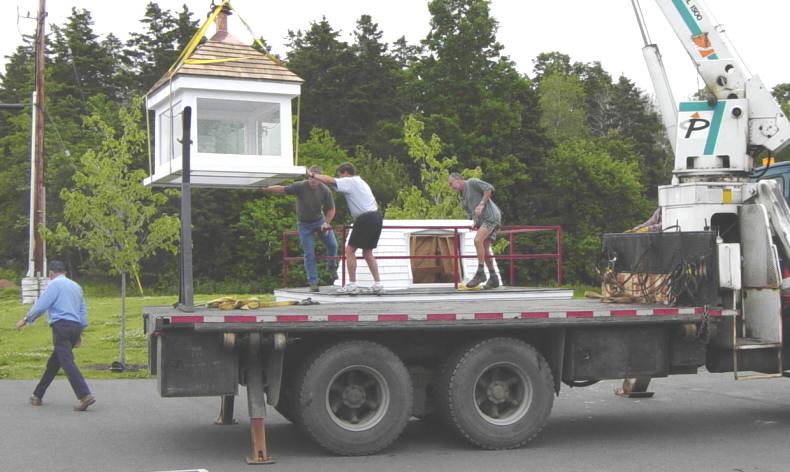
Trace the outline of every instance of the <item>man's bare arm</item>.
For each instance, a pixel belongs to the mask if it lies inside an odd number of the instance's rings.
[[[313,172],[308,169],[305,174],[309,178],[314,178],[319,181],[325,184],[330,185],[335,185],[336,181],[335,178],[330,176],[316,173]]]
[[[285,193],[285,187],[280,185],[272,185],[274,186],[270,186],[261,188],[261,191],[267,193]]]

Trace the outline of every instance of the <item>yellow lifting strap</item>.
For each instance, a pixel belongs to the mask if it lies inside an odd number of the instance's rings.
[[[209,26],[214,22],[217,16],[224,7],[229,4],[229,0],[223,0],[218,6],[217,5],[209,16],[196,32],[187,44],[175,62],[168,71],[168,75],[174,73],[194,51],[200,42]]]
[[[253,32],[249,25],[233,7],[228,0],[224,0],[215,8],[188,43],[176,61],[167,72],[170,74],[174,73],[182,64],[209,64],[238,61],[255,58],[255,56],[244,56],[228,58],[214,59],[189,59],[189,58],[204,36],[207,29],[214,21],[221,10],[226,6],[232,11],[236,12],[240,20],[250,34],[265,56],[277,65],[284,67],[283,63],[274,56],[268,53],[264,45],[261,41]]]
[[[239,57],[226,58],[214,59],[188,59],[183,62],[186,64],[210,64],[228,62],[239,61],[247,59],[254,59],[256,56],[243,56]]]
[[[248,310],[253,309],[291,306],[299,303],[296,301],[272,301],[262,302],[256,297],[239,299],[229,296],[225,296],[216,299],[210,300],[204,303],[198,304],[195,306],[204,306],[211,309],[229,310],[234,309]]]

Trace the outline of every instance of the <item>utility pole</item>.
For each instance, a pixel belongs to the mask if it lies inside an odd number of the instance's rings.
[[[27,276],[22,282],[22,303],[33,303],[46,287],[46,259],[44,243],[39,230],[45,223],[44,160],[44,135],[45,121],[44,108],[45,104],[44,89],[45,41],[46,0],[39,0],[35,48],[35,88],[31,110],[32,118],[32,128],[31,149],[30,232],[29,256]]]

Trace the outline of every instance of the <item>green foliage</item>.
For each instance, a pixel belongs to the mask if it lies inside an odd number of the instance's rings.
[[[385,217],[392,219],[464,219],[464,213],[459,204],[457,195],[448,185],[449,170],[458,164],[456,157],[441,158],[442,145],[439,137],[434,134],[426,141],[422,136],[425,126],[416,116],[411,115],[406,118],[404,126],[404,137],[408,150],[409,156],[420,171],[420,187],[412,186],[401,190],[394,201],[386,208]]]
[[[164,10],[154,2],[149,2],[146,6],[144,17],[139,21],[144,28],[142,32],[131,31],[121,58],[125,66],[124,79],[129,89],[142,94],[155,84],[175,62],[182,49],[196,32],[198,26],[185,4],[176,16],[169,10]]]
[[[17,301],[21,299],[21,293],[19,287],[8,287],[0,289],[0,299],[9,300],[17,300]]]
[[[282,232],[295,230],[295,217],[294,198],[290,196],[266,196],[247,202],[243,207],[238,224],[241,233],[239,243],[244,249],[243,253],[254,254],[258,265],[269,267],[272,273],[280,272],[282,257]],[[292,237],[292,242],[296,243],[292,248],[298,248],[298,238]]]
[[[431,15],[431,30],[423,42],[424,54],[414,65],[406,89],[415,110],[419,110],[427,133],[442,136],[445,155],[457,156],[459,166],[465,168],[480,168],[488,181],[496,187],[495,199],[502,210],[505,221],[519,222],[532,219],[534,213],[524,192],[533,177],[532,170],[544,160],[549,143],[538,121],[537,103],[538,97],[529,79],[518,72],[510,59],[501,55],[502,45],[496,40],[497,22],[490,14],[490,2],[486,0],[433,0],[428,4]]]
[[[357,147],[353,160],[358,174],[362,176],[371,188],[381,208],[386,208],[396,197],[398,193],[408,182],[409,168],[393,157],[384,159],[375,156],[364,147]]]
[[[0,280],[11,280],[13,281],[21,278],[21,274],[17,271],[10,268],[0,267]]]
[[[547,136],[557,142],[575,138],[581,138],[588,135],[587,124],[587,117],[584,88],[580,80],[576,76],[557,73],[552,73],[543,77],[539,84],[538,89],[540,95],[539,104],[541,112],[541,124],[546,130]]]
[[[334,171],[337,165],[349,160],[348,153],[342,149],[333,136],[328,130],[315,127],[310,130],[309,135],[307,140],[300,144],[299,149],[300,154],[299,159],[299,164],[307,166],[318,165],[322,167],[322,172],[328,175],[334,175]]]
[[[2,88],[0,88],[0,101],[4,103],[22,103],[26,105],[23,111],[0,111],[0,158],[2,162],[0,169],[0,209],[0,259],[3,264],[22,271],[27,260],[28,240],[30,153],[30,129],[31,125],[29,105],[33,88],[33,63],[32,48],[28,45],[21,45],[8,59],[2,79]]]
[[[556,51],[540,53],[533,61],[533,70],[535,74],[535,82],[539,84],[545,76],[556,75],[566,76],[574,73],[574,67],[572,66],[570,56]]]
[[[301,135],[298,139],[307,139],[308,135],[314,127],[332,130],[333,135],[345,137],[347,133],[340,133],[341,129],[346,130],[344,124],[352,121],[347,104],[347,99],[352,87],[351,79],[352,73],[353,53],[347,43],[339,40],[340,33],[334,29],[324,17],[320,22],[312,22],[308,31],[289,31],[289,51],[286,58],[289,68],[311,85],[303,89],[301,95]]]
[[[772,93],[778,102],[786,117],[790,117],[790,83],[782,83],[774,87]],[[782,161],[790,160],[790,146],[778,154],[777,160]]]
[[[618,156],[618,152],[623,152],[624,147],[611,139],[587,138],[566,141],[558,146],[550,156],[551,164],[546,170],[547,193],[542,202],[547,215],[553,215],[547,222],[561,225],[564,232],[564,271],[569,283],[594,283],[595,277],[594,265],[600,245],[600,235],[605,232],[619,232],[633,226],[651,209],[652,205],[644,196],[643,188],[639,180],[638,157],[628,153]]]
[[[108,110],[105,103],[91,100],[97,111],[85,119],[88,131],[101,135],[101,145],[95,150],[89,150],[80,157],[80,166],[73,176],[74,188],[62,190],[65,224],[59,224],[51,237],[63,245],[85,249],[95,262],[107,265],[112,273],[130,272],[137,281],[141,294],[140,261],[161,248],[175,253],[179,229],[178,217],[157,214],[166,197],[141,184],[146,172],[129,168],[134,155],[142,152],[144,136],[138,125],[140,118],[140,101],[133,101],[129,108],[121,108],[117,112]]]

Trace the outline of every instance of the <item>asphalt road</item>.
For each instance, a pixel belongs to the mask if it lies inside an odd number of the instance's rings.
[[[265,466],[247,466],[244,460],[249,451],[249,429],[244,392],[236,402],[238,426],[213,426],[220,402],[216,398],[159,398],[154,380],[90,382],[98,401],[87,413],[72,412],[75,400],[66,380],[57,379],[39,408],[26,403],[35,381],[0,381],[0,472],[132,471],[143,472],[202,469],[212,472],[263,470],[302,471],[542,471],[726,471],[757,472],[790,470],[790,379],[734,382],[730,374],[704,374],[655,380],[651,386],[656,395],[653,399],[624,399],[611,394],[617,382],[602,382],[589,388],[563,389],[543,432],[524,449],[505,451],[480,451],[460,441],[437,425],[414,420],[394,445],[375,457],[330,457],[298,433],[297,429],[273,411],[267,429],[270,450],[277,463]]]

